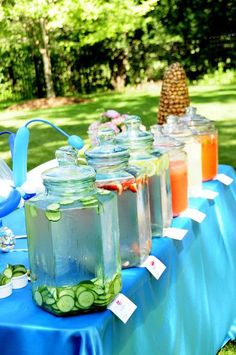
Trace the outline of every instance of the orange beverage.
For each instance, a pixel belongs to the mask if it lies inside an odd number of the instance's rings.
[[[188,191],[187,178],[187,166],[186,161],[182,160],[173,160],[175,161],[170,161],[170,181],[172,197],[172,205],[173,217],[177,216],[182,212],[188,207],[188,196],[187,189]]]
[[[203,181],[206,181],[211,180],[216,176],[218,168],[218,143],[217,134],[208,134],[204,135],[200,135],[200,137],[202,148],[202,177]]]

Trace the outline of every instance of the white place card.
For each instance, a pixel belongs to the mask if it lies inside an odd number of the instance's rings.
[[[187,217],[199,223],[202,223],[205,218],[206,218],[206,214],[196,209],[192,208],[188,208],[180,214],[179,217]]]
[[[163,237],[166,237],[177,240],[182,240],[184,238],[188,231],[187,229],[183,229],[174,227],[170,227],[168,228],[164,228],[163,231]]]
[[[199,195],[199,197],[204,198],[211,200],[214,200],[219,194],[218,192],[210,190],[205,189],[201,191]]]
[[[119,318],[123,323],[127,323],[127,322],[134,312],[136,310],[137,306],[127,297],[124,294],[120,293],[115,297],[115,298],[108,306],[107,308]]]
[[[165,271],[166,267],[161,261],[154,256],[152,255],[150,255],[141,266],[141,267],[145,267],[157,280],[160,278],[164,271]]]
[[[214,180],[218,180],[219,181],[225,185],[227,186],[231,184],[233,181],[233,179],[227,175],[222,173],[223,174],[217,174],[215,178],[214,179]]]

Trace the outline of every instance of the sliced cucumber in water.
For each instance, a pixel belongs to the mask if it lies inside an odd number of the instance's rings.
[[[48,297],[45,301],[45,303],[48,305],[52,305],[56,303],[54,302],[56,302],[54,298]]]
[[[60,205],[68,205],[73,203],[76,201],[73,199],[68,199],[66,200],[67,199],[60,201]]]
[[[60,316],[68,315],[82,312],[93,311],[106,308],[106,307],[121,289],[121,277],[118,273],[110,280],[108,280],[104,283],[103,279],[95,278],[91,280],[85,280],[76,285],[71,286],[53,287],[48,287],[45,285],[39,286],[34,292],[34,298],[37,304],[50,312]]]
[[[39,306],[42,306],[43,302],[43,299],[39,291],[35,291],[34,296],[34,298],[36,302]]]
[[[95,300],[94,293],[89,290],[82,291],[77,297],[78,303],[78,305],[83,309],[87,309],[91,307]]]
[[[70,297],[75,298],[75,291],[74,293],[73,289],[63,289],[61,292],[60,290],[58,296],[59,298],[66,295],[67,296],[72,296]]]
[[[48,205],[46,209],[45,214],[48,220],[55,222],[59,220],[60,220],[61,216],[60,208],[60,204],[58,203],[53,203],[49,205]]]
[[[120,276],[117,275],[113,280],[112,285],[113,289],[113,293],[116,294],[118,294],[120,292],[121,288],[121,280]]]
[[[58,211],[60,208],[60,204],[58,203],[53,203],[47,206],[47,208],[48,212],[49,210],[52,211]]]
[[[74,305],[74,299],[70,296],[65,295],[61,297],[60,297],[57,303],[57,306],[60,311],[64,313],[70,312],[73,309]]]

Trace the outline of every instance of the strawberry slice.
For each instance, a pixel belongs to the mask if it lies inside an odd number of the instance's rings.
[[[137,184],[135,183],[133,183],[129,185],[129,190],[133,192],[137,192]]]
[[[119,183],[115,184],[111,184],[98,186],[101,187],[104,189],[115,191],[117,191],[119,195],[120,194],[124,191],[123,190],[122,184]]]

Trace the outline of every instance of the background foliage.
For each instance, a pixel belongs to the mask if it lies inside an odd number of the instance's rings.
[[[189,79],[196,80],[204,76],[207,78],[214,71],[223,72],[235,70],[236,59],[236,36],[233,22],[236,16],[236,2],[232,0],[225,1],[221,0],[123,0],[79,0],[2,0],[0,7],[0,98],[26,99],[36,97],[69,96],[81,93],[91,93],[99,90],[118,89],[145,81],[155,81],[160,79],[166,66],[177,60],[183,64]]]

